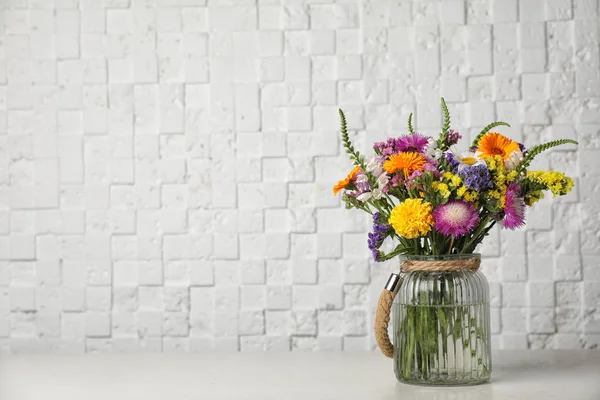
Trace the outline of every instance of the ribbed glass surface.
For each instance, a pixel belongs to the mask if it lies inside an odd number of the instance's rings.
[[[489,286],[484,275],[480,272],[462,270],[441,272],[417,271],[402,273],[400,286],[395,299],[393,308],[394,346],[394,369],[398,380],[418,384],[445,385],[461,385],[483,383],[491,377],[491,362],[489,302]],[[401,264],[405,259],[418,260],[447,260],[480,257],[477,253],[468,255],[430,256],[413,256],[401,258]]]

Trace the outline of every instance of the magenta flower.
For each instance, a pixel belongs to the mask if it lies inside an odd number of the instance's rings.
[[[505,207],[504,211],[505,215],[502,225],[504,228],[513,230],[521,227],[525,225],[525,200],[521,197],[520,188],[517,184],[513,182],[507,188],[505,196]]]
[[[473,204],[460,200],[452,200],[444,204],[439,206],[434,210],[433,215],[435,222],[434,228],[442,234],[456,238],[463,236],[472,230],[478,224],[478,214]]]
[[[415,133],[401,136],[396,139],[395,145],[396,151],[401,152],[416,152],[422,154],[429,142],[427,137],[419,133]]]

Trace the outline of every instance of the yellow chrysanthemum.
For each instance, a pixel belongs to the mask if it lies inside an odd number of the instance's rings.
[[[479,140],[477,149],[480,154],[480,158],[485,159],[489,157],[500,156],[504,160],[508,159],[513,152],[519,149],[519,144],[516,142],[496,132],[489,132]]]
[[[432,207],[429,202],[425,202],[420,199],[408,199],[396,206],[392,211],[388,222],[394,229],[396,233],[405,238],[412,239],[426,235],[432,228],[434,221],[432,214]]]
[[[386,172],[390,174],[397,171],[403,171],[406,179],[413,171],[422,171],[427,161],[423,156],[415,152],[400,152],[402,153],[393,154],[384,162],[383,167]]]
[[[336,195],[342,190],[346,188],[349,184],[357,175],[360,171],[360,168],[357,166],[355,166],[345,179],[341,180],[333,187],[333,191],[334,195]]]

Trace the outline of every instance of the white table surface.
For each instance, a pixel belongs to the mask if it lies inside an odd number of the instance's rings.
[[[5,400],[97,400],[141,400],[230,399],[317,400],[321,399],[364,400],[394,399],[453,400],[539,399],[548,400],[600,400],[600,350],[583,351],[529,351],[513,352],[499,351],[494,353],[492,383],[470,387],[422,387],[398,383],[394,376],[391,361],[377,353],[257,353],[223,354],[145,354],[31,355],[0,355],[0,399]]]

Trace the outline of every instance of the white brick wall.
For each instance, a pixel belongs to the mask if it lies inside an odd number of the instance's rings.
[[[410,111],[420,132],[435,134],[440,125],[439,96],[446,96],[456,128],[468,137],[495,118],[514,125],[506,133],[529,144],[564,137],[580,140],[579,151],[561,149],[539,158],[537,167],[562,169],[577,178],[577,189],[564,199],[542,201],[529,215],[527,231],[493,233],[481,249],[492,290],[494,346],[502,348],[591,348],[600,346],[600,68],[598,0],[289,1],[258,0],[7,0],[0,3],[0,349],[12,351],[178,351],[349,350],[373,348],[372,311],[384,281],[397,264],[378,265],[370,261],[366,247],[367,216],[343,209],[330,188],[350,168],[338,141],[336,107],[344,107],[357,145],[365,151],[372,141],[403,132]]]

